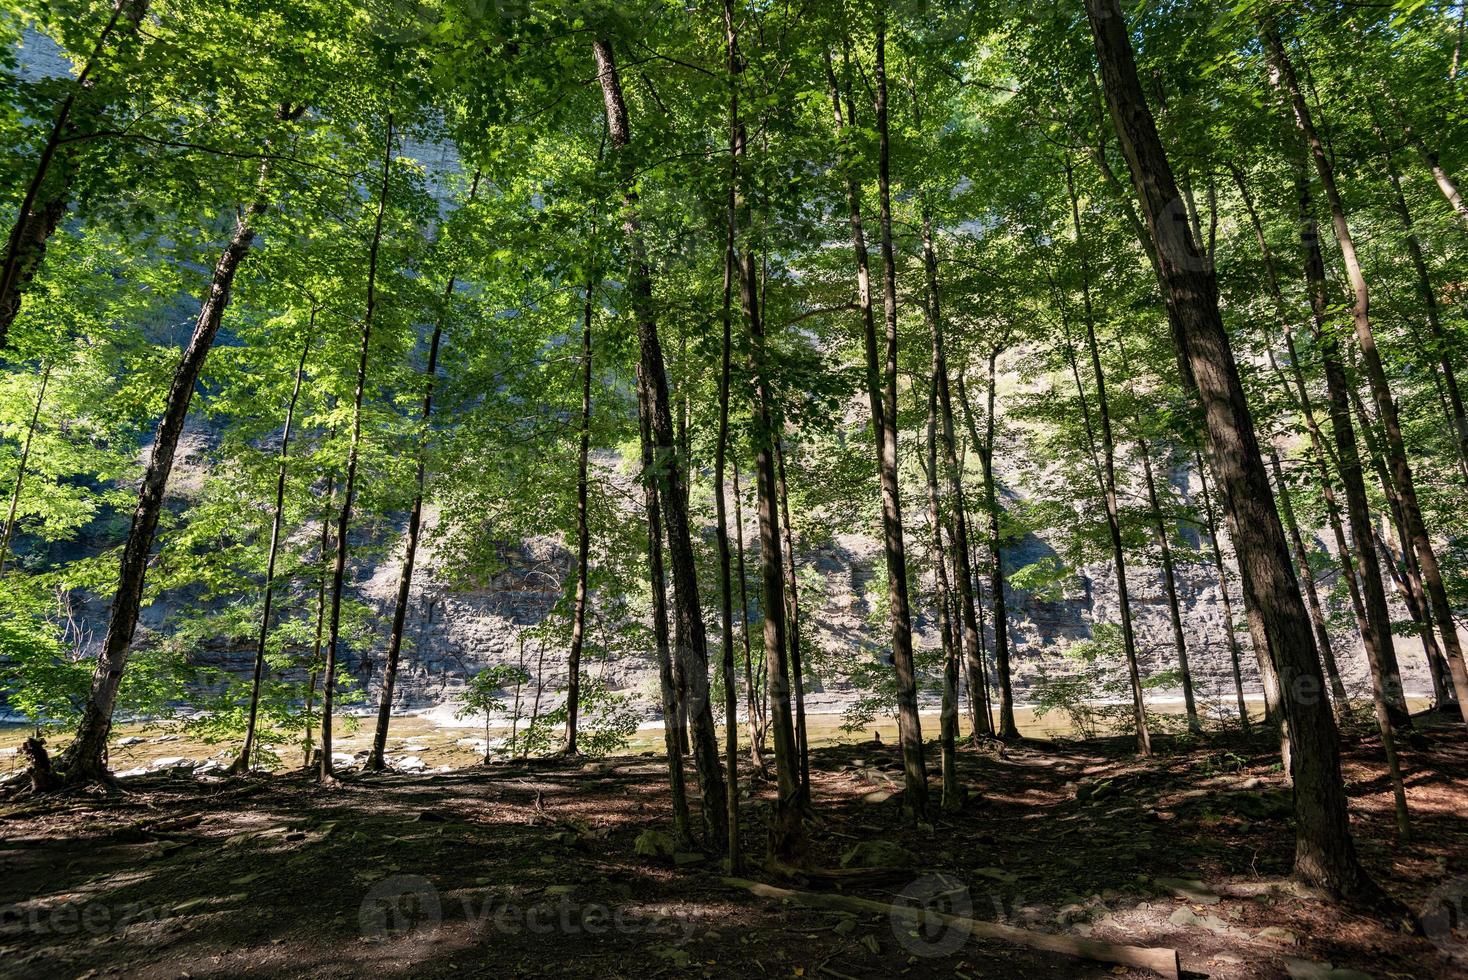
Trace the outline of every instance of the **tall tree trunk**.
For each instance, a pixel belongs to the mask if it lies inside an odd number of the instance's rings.
[[[800,683],[799,667],[792,659],[793,639],[787,617],[785,569],[781,536],[781,484],[776,456],[778,436],[773,419],[761,301],[753,250],[736,256],[741,285],[741,299],[749,332],[751,348],[749,368],[753,382],[751,411],[754,433],[757,514],[760,538],[760,563],[767,686],[771,707],[778,796],[772,831],[772,851],[781,858],[798,858],[804,851],[803,810],[806,802],[800,737],[791,705],[791,678]],[[802,705],[803,694],[797,689],[795,701]]]
[[[644,370],[651,429],[656,451],[654,470],[666,524],[674,587],[674,597],[682,634],[678,659],[683,664],[695,762],[702,796],[702,817],[709,847],[723,851],[727,842],[728,828],[724,780],[708,688],[708,657],[681,466],[675,447],[669,390],[657,325],[651,278],[640,220],[628,114],[610,40],[598,37],[592,46],[603,96],[609,134],[623,187],[624,229],[629,251],[627,291],[637,325],[640,359]]]
[[[1363,272],[1335,178],[1334,167],[1317,130],[1289,58],[1272,20],[1262,23],[1265,44],[1278,79],[1293,106],[1295,122],[1313,160],[1330,208],[1335,233],[1353,295],[1352,319],[1367,379],[1387,438],[1386,450],[1393,478],[1433,612],[1438,625],[1464,716],[1468,720],[1468,674],[1438,561],[1423,518],[1397,411],[1373,333],[1370,291]],[[1357,553],[1374,552],[1368,537],[1364,548],[1357,540]],[[1363,567],[1363,589],[1368,575]]]
[[[750,745],[751,760],[756,772],[762,776],[766,775],[766,765],[763,757],[766,713],[761,695],[763,687],[755,673],[750,640],[748,582],[744,544],[744,523],[742,513],[742,498],[737,455],[730,459],[733,479],[734,515],[737,575],[739,584],[741,633],[743,649],[747,708],[747,726]]]
[[[1231,164],[1231,169],[1263,258],[1266,282],[1275,306],[1291,369],[1293,387],[1277,364],[1271,344],[1267,349],[1272,370],[1277,376],[1280,389],[1301,414],[1308,429],[1317,483],[1324,501],[1328,520],[1337,546],[1337,560],[1347,587],[1359,633],[1364,636],[1366,615],[1355,567],[1343,527],[1341,512],[1330,473],[1331,462],[1335,460],[1317,418],[1304,376],[1301,358],[1295,344],[1293,318],[1281,287],[1273,252],[1269,245],[1256,207],[1241,170]],[[1322,633],[1324,616],[1316,616],[1318,601],[1310,606],[1323,664],[1327,663],[1328,635]],[[1313,577],[1306,564],[1301,566],[1301,577],[1308,594],[1314,587]],[[1347,707],[1342,688],[1337,697],[1337,712],[1343,712]],[[1296,546],[1297,560],[1305,562],[1302,542]],[[1292,519],[1287,500],[1283,500],[1287,519]],[[1280,484],[1282,495],[1286,493],[1284,486]]]
[[[972,691],[983,692],[981,638],[973,587],[968,571],[971,565],[967,516],[963,492],[963,470],[958,460],[952,396],[949,380],[938,277],[938,267],[931,212],[925,196],[922,200],[922,230],[927,299],[925,310],[932,340],[937,406],[941,423],[938,433],[942,445],[943,463],[954,524],[953,543],[954,582],[958,592],[953,597],[958,608],[962,640],[962,649],[968,683]],[[1005,738],[1018,738],[1018,730],[1014,723],[1012,692],[1007,652],[999,661],[1001,698],[1001,735]],[[987,710],[981,710],[982,699],[970,697],[971,723],[975,735],[992,733]]]
[[[377,205],[369,251],[364,312],[354,394],[351,435],[343,484],[343,499],[338,521],[329,608],[326,653],[322,677],[322,751],[318,780],[325,785],[334,783],[332,752],[333,721],[332,714],[335,691],[335,674],[341,647],[341,609],[349,551],[349,534],[361,445],[361,418],[369,364],[371,331],[377,303],[377,276],[383,224],[388,202],[395,131],[393,115],[390,111],[386,118],[386,132]]]
[[[1241,669],[1241,653],[1236,633],[1236,621],[1231,599],[1225,565],[1220,547],[1216,517],[1207,482],[1207,470],[1200,449],[1196,453],[1196,467],[1200,481],[1200,496],[1204,506],[1206,524],[1226,622],[1226,633],[1236,697],[1236,704],[1241,727],[1246,733],[1251,727],[1244,693]],[[1261,659],[1267,659],[1266,652]]]
[[[880,0],[877,10],[876,49],[874,70],[878,150],[878,186],[885,330],[884,401],[879,465],[882,485],[884,536],[893,632],[892,659],[897,681],[897,711],[905,777],[904,808],[914,820],[926,819],[928,791],[919,715],[898,472],[897,373],[897,303],[890,192],[890,149],[887,83],[885,65],[886,27],[886,0]]]
[[[125,40],[136,32],[148,9],[148,0],[114,0],[111,13],[82,69],[70,83],[28,182],[8,236],[3,260],[0,264],[0,350],[6,346],[9,329],[19,312],[24,291],[40,267],[50,239],[66,211],[70,194],[71,175],[63,171],[55,181],[53,170],[73,121],[78,101],[93,84],[93,76],[115,37]]]
[[[236,272],[249,251],[255,235],[254,222],[265,212],[268,160],[259,166],[259,195],[237,220],[233,235],[217,261],[192,334],[174,373],[121,557],[118,585],[112,604],[108,627],[93,676],[90,693],[74,740],[64,752],[58,765],[70,785],[110,778],[103,760],[118,692],[141,609],[144,582],[149,556],[164,502],[164,494],[195,386],[227,308]],[[294,118],[290,110],[282,108],[280,119]]]
[[[1365,614],[1362,638],[1372,675],[1374,697],[1384,698],[1398,724],[1410,724],[1400,680],[1392,635],[1390,614],[1373,539],[1371,519],[1361,462],[1351,417],[1349,389],[1336,337],[1329,322],[1329,304],[1325,268],[1313,214],[1308,180],[1299,166],[1296,177],[1301,233],[1305,254],[1305,273],[1312,313],[1312,327],[1324,374],[1334,437],[1337,463],[1345,496],[1354,562],[1357,569]]]
[[[656,650],[664,724],[665,749],[668,761],[675,834],[680,842],[688,843],[692,840],[690,815],[686,795],[682,746],[674,722],[677,712],[677,700],[669,641],[669,623],[663,553],[663,534],[658,480],[655,473],[656,453],[651,427],[646,380],[639,364],[638,371],[638,386],[642,473],[640,478],[644,486],[644,502],[648,527],[648,558]]]
[[[3,577],[10,552],[10,544],[14,533],[22,490],[28,466],[31,447],[49,383],[54,364],[48,360],[41,374],[35,405],[30,418],[22,445],[3,531],[0,535],[0,577]]]
[[[1358,392],[1354,386],[1348,386],[1348,394],[1367,447],[1367,455],[1389,509],[1395,531],[1403,542],[1408,541],[1404,509],[1386,466],[1380,440]],[[1394,723],[1410,728],[1412,723],[1397,663],[1393,657],[1385,666],[1387,670],[1384,680]],[[1432,643],[1424,643],[1424,652],[1427,656],[1429,669],[1440,698],[1446,695],[1445,678],[1441,676],[1434,654],[1441,658],[1434,638],[1430,633],[1426,636]],[[1366,547],[1374,547],[1374,524],[1373,537]],[[1419,620],[1419,627],[1426,625],[1426,621]]]
[[[1306,546],[1294,513],[1290,490],[1285,480],[1277,451],[1271,443],[1268,447],[1269,460],[1281,513],[1296,557],[1296,563],[1314,630],[1319,654],[1331,692],[1333,704],[1338,722],[1344,721],[1348,714],[1349,700],[1336,661],[1324,611],[1318,593]]]
[[[1392,189],[1393,203],[1403,227],[1407,252],[1415,275],[1431,340],[1430,349],[1436,358],[1441,372],[1441,380],[1450,410],[1450,422],[1455,433],[1460,466],[1468,479],[1468,419],[1452,360],[1452,345],[1442,326],[1439,306],[1423,250],[1416,233],[1414,220],[1405,198],[1392,153],[1383,138],[1383,153],[1387,176]]]
[[[1130,603],[1125,554],[1121,530],[1115,467],[1115,447],[1110,418],[1110,412],[1095,326],[1095,315],[1091,292],[1088,251],[1081,221],[1072,168],[1067,160],[1066,180],[1082,273],[1082,293],[1087,345],[1096,392],[1102,466],[1102,487],[1114,565],[1117,575],[1117,596],[1120,614],[1124,652],[1133,700],[1133,714],[1138,752],[1145,757],[1151,754],[1150,735],[1147,724]]]
[[[594,279],[588,279],[582,318],[581,384],[581,408],[578,453],[576,518],[577,540],[577,577],[573,608],[572,631],[567,663],[566,727],[562,755],[573,756],[579,754],[577,741],[580,701],[580,668],[585,639],[589,586],[590,533],[588,517],[588,496],[590,441],[594,305],[593,300],[595,285]]]
[[[722,334],[718,396],[719,409],[715,456],[714,488],[716,509],[716,538],[720,573],[721,661],[725,700],[725,763],[728,781],[729,832],[727,858],[732,873],[737,873],[741,860],[738,814],[738,701],[734,652],[731,548],[728,530],[726,470],[728,446],[732,351],[732,294],[737,265],[739,184],[739,156],[744,146],[744,132],[739,113],[739,76],[743,71],[732,0],[723,1],[729,95],[730,170],[726,195],[726,233],[721,313]]]
[[[872,297],[869,260],[862,221],[860,187],[848,167],[846,182],[850,227],[857,268],[859,304],[862,318],[867,388],[881,481],[884,555],[886,561],[892,633],[892,661],[897,676],[899,737],[903,756],[906,789],[904,807],[915,818],[927,812],[927,787],[916,701],[916,679],[913,671],[911,626],[896,466],[895,421],[885,419],[883,367],[880,360]],[[854,105],[848,95],[844,114],[840,89],[828,56],[827,65],[838,139],[845,140],[847,127],[854,124]],[[886,187],[886,138],[885,57],[883,53],[879,92],[879,181]],[[890,347],[895,353],[895,279],[893,285]],[[879,49],[885,49],[885,25],[879,26]],[[882,207],[888,220],[884,226],[890,238],[890,205]],[[894,356],[891,391],[895,395],[895,360]],[[889,446],[889,428],[894,437]]]
[[[956,771],[956,756],[958,725],[957,689],[958,683],[959,637],[951,616],[950,590],[942,537],[943,523],[939,496],[937,438],[937,392],[939,381],[938,361],[935,356],[928,401],[926,459],[923,469],[926,479],[934,585],[934,597],[940,631],[944,665],[940,725],[942,808],[945,812],[953,812],[960,808],[962,799]]]
[[[309,325],[295,372],[293,387],[285,415],[276,484],[272,523],[265,578],[260,628],[253,671],[245,737],[240,753],[231,767],[231,772],[249,771],[256,731],[258,708],[270,627],[278,549],[283,520],[289,449],[296,408],[302,384],[306,362],[314,339],[317,308],[313,306]]]
[[[801,804],[808,809],[810,802],[809,751],[804,701],[805,675],[803,665],[801,641],[801,619],[792,524],[790,514],[783,441],[778,431],[773,436],[785,560],[783,564],[786,592],[790,669],[794,679],[794,721],[799,760]]]
[[[1019,737],[1013,714],[1007,600],[1007,585],[1003,563],[1001,525],[1002,508],[999,502],[993,455],[996,435],[997,347],[990,351],[986,388],[987,410],[983,435],[977,432],[975,415],[968,400],[964,378],[960,372],[958,383],[960,398],[975,446],[980,458],[988,538],[995,666],[1000,692],[1000,710],[997,729],[1000,738],[1015,739]],[[985,734],[995,730],[990,727],[984,730]],[[987,683],[985,683],[985,700],[987,704]]]
[[[1279,676],[1290,740],[1296,821],[1295,871],[1311,883],[1336,894],[1381,901],[1386,898],[1361,867],[1350,835],[1335,725],[1327,702],[1319,696],[1323,683],[1308,616],[1292,573],[1287,542],[1275,509],[1252,418],[1220,313],[1215,273],[1185,224],[1170,219],[1179,197],[1169,164],[1139,82],[1130,37],[1118,0],[1085,0],[1110,111],[1157,251],[1162,288],[1170,309],[1175,340],[1205,414],[1211,462],[1226,499],[1248,599],[1257,613]]]
[[[309,677],[303,709],[303,768],[309,769],[312,762],[314,723],[312,715],[314,700],[317,688],[324,641],[327,587],[332,559],[331,550],[332,513],[335,496],[335,474],[329,472],[324,497],[325,505],[321,519],[319,554],[319,564],[313,648],[309,668]]]
[[[1190,731],[1201,731],[1188,660],[1186,642],[1177,595],[1174,564],[1168,532],[1157,494],[1148,441],[1144,436],[1139,442],[1150,509],[1153,517],[1155,535],[1160,549],[1165,591],[1182,680],[1186,718]]]
[[[1459,222],[1468,230],[1468,207],[1454,179],[1442,166],[1437,152],[1428,146],[1411,124],[1399,104],[1387,92],[1387,98],[1398,120],[1407,143],[1413,147],[1432,176],[1438,188]]]

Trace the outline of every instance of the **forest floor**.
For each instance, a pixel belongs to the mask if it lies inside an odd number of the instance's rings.
[[[0,977],[30,977],[447,976],[722,977],[1142,977],[1148,973],[944,933],[922,934],[886,914],[851,914],[770,900],[723,883],[719,858],[689,851],[668,857],[638,854],[640,834],[671,828],[665,768],[659,758],[648,754],[586,761],[550,760],[428,774],[361,776],[323,790],[299,772],[230,780],[164,773],[126,780],[123,792],[0,800]],[[1224,736],[1191,746],[1159,738],[1159,756],[1139,761],[1121,739],[1062,744],[1036,742],[961,752],[959,774],[970,795],[960,811],[914,831],[901,819],[901,769],[892,745],[831,746],[813,752],[809,867],[874,864],[891,869],[843,884],[846,893],[884,902],[937,886],[947,910],[1045,932],[1179,950],[1186,976],[1226,978],[1422,978],[1468,975],[1468,749],[1461,727],[1436,716],[1418,718],[1425,735],[1402,752],[1414,825],[1411,845],[1395,842],[1392,800],[1378,741],[1348,737],[1344,760],[1357,845],[1370,871],[1408,906],[1425,914],[1428,938],[1413,938],[1383,923],[1308,896],[1286,880],[1292,853],[1289,794],[1268,740]],[[762,858],[772,789],[764,782],[744,805],[745,853]],[[745,876],[808,892],[832,892],[832,875],[813,874],[805,881],[749,870]]]

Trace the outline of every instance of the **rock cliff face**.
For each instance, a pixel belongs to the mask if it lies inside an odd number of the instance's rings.
[[[399,711],[453,710],[460,692],[475,673],[495,664],[517,663],[527,668],[551,708],[558,704],[565,679],[565,652],[559,644],[522,635],[550,615],[571,572],[571,556],[561,540],[545,537],[500,547],[501,570],[471,587],[453,587],[434,546],[437,515],[430,507],[410,604],[396,701]],[[885,590],[885,567],[875,536],[848,533],[800,555],[804,578],[815,574],[820,587],[806,590],[805,638],[820,649],[808,653],[808,710],[838,712],[860,694],[845,672],[854,661],[882,659],[888,646],[887,624],[873,608]],[[1109,561],[1084,566],[1042,597],[1013,589],[1008,597],[1016,699],[1027,701],[1042,674],[1065,674],[1076,666],[1064,655],[1073,644],[1090,638],[1094,624],[1118,622],[1115,571]],[[1196,693],[1204,701],[1232,702],[1233,686],[1223,601],[1212,563],[1179,561],[1177,582]],[[376,704],[380,667],[401,567],[401,548],[391,549],[356,569],[352,590],[377,613],[368,642],[346,652],[343,668]],[[1132,555],[1128,575],[1142,671],[1148,676],[1174,669],[1176,659],[1161,572]],[[656,717],[656,666],[651,651],[605,641],[619,627],[605,623],[592,630],[584,668],[615,690],[640,695],[648,717]],[[198,428],[184,439],[169,494],[177,499],[199,488],[212,437]],[[216,641],[193,652],[195,663],[246,676],[254,658],[250,644]],[[1370,680],[1355,636],[1340,634],[1336,652],[1351,689],[1365,697]],[[1399,637],[1398,651],[1408,692],[1431,691],[1419,642]],[[913,602],[920,650],[940,645],[923,576]],[[1030,535],[1005,552],[1006,567],[1012,571],[1055,554],[1041,536]],[[167,631],[181,604],[167,597],[145,611],[138,642]],[[1239,624],[1246,692],[1260,692],[1257,668],[1248,634]],[[106,630],[106,604],[84,603],[78,613],[96,638]],[[751,521],[744,529],[752,583],[756,583],[757,530]],[[1151,699],[1179,697],[1180,689],[1164,685],[1149,693]],[[1242,617],[1242,600],[1235,580],[1229,581],[1235,616]],[[908,532],[917,554],[927,532],[915,524]],[[992,662],[992,624],[985,622],[985,641]],[[983,584],[984,618],[989,616],[987,577]],[[718,632],[710,629],[711,648],[717,650]],[[752,627],[758,632],[758,606],[754,606]]]

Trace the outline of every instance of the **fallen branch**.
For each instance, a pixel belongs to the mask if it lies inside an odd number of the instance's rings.
[[[1150,970],[1170,980],[1180,980],[1181,970],[1177,951],[1173,949],[1130,946],[1040,932],[933,911],[897,903],[886,903],[844,895],[800,892],[738,878],[721,878],[722,884],[746,890],[759,897],[790,901],[804,906],[862,913],[873,913],[903,916],[918,925],[935,922],[951,928],[962,929],[975,938],[998,940],[1029,948]]]

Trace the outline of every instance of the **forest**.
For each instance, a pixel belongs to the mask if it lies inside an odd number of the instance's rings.
[[[0,0],[0,976],[569,976],[1426,978],[1468,975],[1468,632],[1468,415],[1458,376],[1468,365],[1468,3],[1439,0]]]

